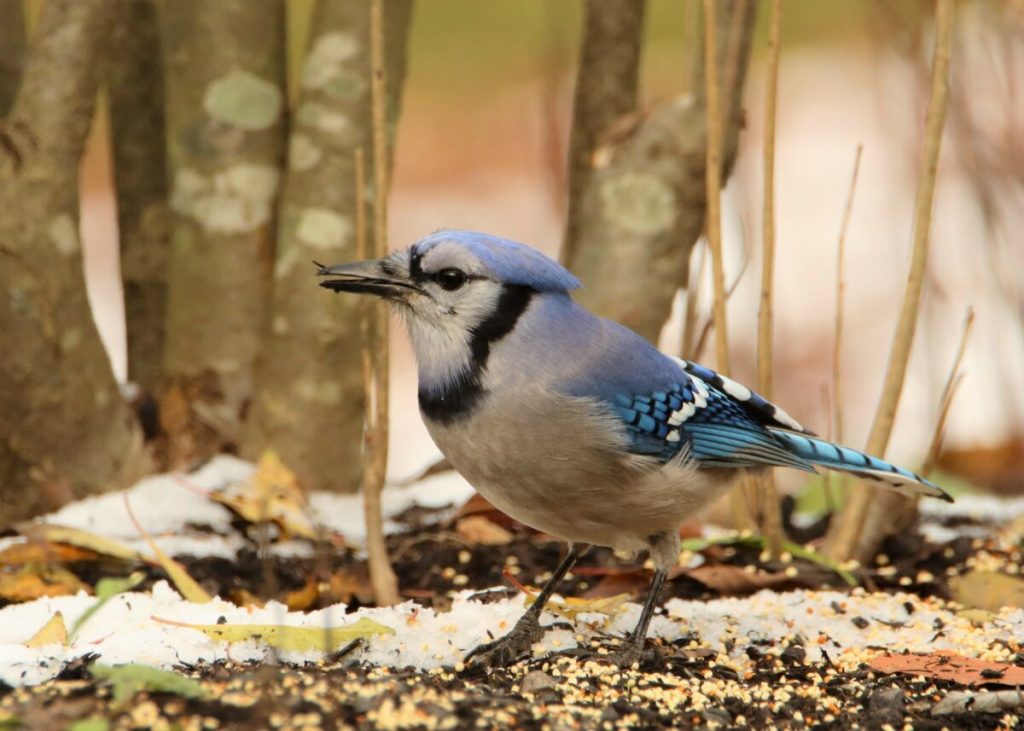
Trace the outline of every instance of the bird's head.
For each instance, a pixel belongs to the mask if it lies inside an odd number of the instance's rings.
[[[506,305],[511,293],[519,291],[525,294],[566,292],[581,285],[576,278],[553,260],[531,247],[484,233],[446,229],[419,240],[408,249],[395,252],[383,259],[320,267],[317,274],[325,278],[319,285],[335,291],[377,295],[395,304],[412,325],[470,333]]]
[[[556,262],[531,247],[484,233],[456,230],[444,230],[419,240],[408,249],[396,252],[383,259],[320,267],[317,274],[325,279],[319,285],[335,291],[377,295],[393,303],[406,320],[421,369],[421,378],[446,378],[478,361],[481,347],[507,334],[527,308],[532,298],[539,294],[562,294],[581,285],[579,280]]]

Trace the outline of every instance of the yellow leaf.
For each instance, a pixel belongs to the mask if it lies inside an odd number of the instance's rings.
[[[117,541],[79,529],[53,524],[30,522],[22,522],[13,526],[18,533],[30,539],[71,545],[91,550],[104,555],[130,561],[145,561],[144,557],[137,551],[126,545]]]
[[[202,604],[212,601],[212,597],[199,585],[182,564],[169,556],[158,547],[147,535],[146,537],[156,558],[183,597],[190,602]]]
[[[630,597],[629,593],[625,593],[612,596],[590,599],[570,597],[560,601],[549,601],[544,609],[574,621],[579,614],[596,613],[611,616],[617,613]],[[528,592],[526,605],[532,604],[536,598],[536,593]]]
[[[31,638],[23,644],[28,647],[36,648],[54,644],[68,645],[68,634],[62,613],[58,610]]]
[[[281,650],[301,652],[313,651],[334,652],[353,640],[368,638],[373,636],[393,634],[395,630],[364,617],[351,625],[336,627],[300,627],[280,625],[241,624],[204,625],[183,623],[154,617],[154,621],[199,630],[213,639],[230,643],[243,642],[253,640],[263,642]]]
[[[303,493],[295,475],[273,450],[267,450],[261,456],[256,471],[250,481],[210,493],[209,497],[227,507],[249,523],[273,522],[279,526],[284,537],[297,536],[313,540],[319,538],[319,532],[311,516]]]
[[[188,573],[183,565],[169,556],[160,548],[137,520],[131,508],[127,493],[124,498],[125,507],[131,520],[142,537],[147,543],[152,551],[156,560],[160,564],[183,597],[190,602],[203,604],[210,602],[212,598]]]
[[[996,612],[1005,607],[1024,607],[1024,579],[991,571],[973,571],[951,581],[955,600],[968,607]]]

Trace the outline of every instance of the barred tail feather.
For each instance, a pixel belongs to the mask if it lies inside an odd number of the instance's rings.
[[[769,427],[772,434],[788,451],[809,463],[880,482],[884,486],[908,494],[918,494],[953,502],[953,498],[938,486],[923,477],[878,458],[870,456],[859,451],[806,435]]]

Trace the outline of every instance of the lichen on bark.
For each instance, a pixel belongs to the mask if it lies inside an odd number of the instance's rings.
[[[632,328],[656,343],[679,287],[686,283],[689,254],[703,229],[706,203],[705,176],[706,121],[702,93],[691,96],[681,96],[660,104],[645,117],[623,118],[598,133],[590,133],[591,148],[574,153],[589,164],[585,169],[572,168],[571,175],[582,178],[578,204],[570,207],[567,263],[586,285],[577,298],[585,306]],[[735,160],[742,121],[741,92],[748,63],[756,4],[749,0],[729,0],[718,15],[718,59],[725,85],[723,180],[727,178]],[[580,66],[578,85],[594,85],[587,77],[602,70],[599,65]],[[586,123],[577,117],[585,110],[579,107],[574,112],[574,129]],[[603,3],[591,3],[587,12],[602,12]],[[598,50],[583,50],[582,58],[593,56]],[[627,31],[622,27],[608,31],[613,34]],[[620,78],[619,85],[630,83],[628,78]],[[610,40],[598,36],[593,42]],[[704,77],[701,64],[697,76]]]
[[[271,445],[309,488],[349,492],[358,489],[363,471],[362,443],[365,401],[360,360],[359,303],[355,297],[333,296],[317,287],[311,260],[335,262],[356,259],[355,222],[356,192],[354,152],[361,147],[368,155],[371,146],[369,2],[354,3],[343,0],[321,0],[317,7],[301,76],[299,105],[293,123],[278,228],[278,245],[273,286],[271,328],[260,362],[257,388],[243,450],[252,457]],[[406,39],[411,9],[411,0],[392,0],[384,4],[389,64],[387,77],[391,110],[396,110],[404,72]]]
[[[274,210],[284,152],[284,7],[278,0],[178,0],[165,6],[162,37],[167,91],[168,154],[171,171],[172,240],[170,246],[165,369],[170,379],[164,386],[162,399],[175,408],[162,410],[163,428],[168,432],[167,459],[173,465],[205,456],[239,439],[244,409],[251,396],[255,361],[267,322],[273,252]]]

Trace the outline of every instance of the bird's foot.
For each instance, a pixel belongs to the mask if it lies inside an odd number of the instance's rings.
[[[662,659],[660,652],[653,647],[648,647],[631,639],[627,639],[618,647],[612,650],[607,655],[601,656],[595,659],[603,660],[627,670],[635,666],[643,668],[659,664]]]
[[[544,632],[537,619],[523,617],[510,632],[494,641],[482,644],[470,651],[463,660],[468,670],[479,670],[509,666],[531,651],[533,644],[540,640]]]

